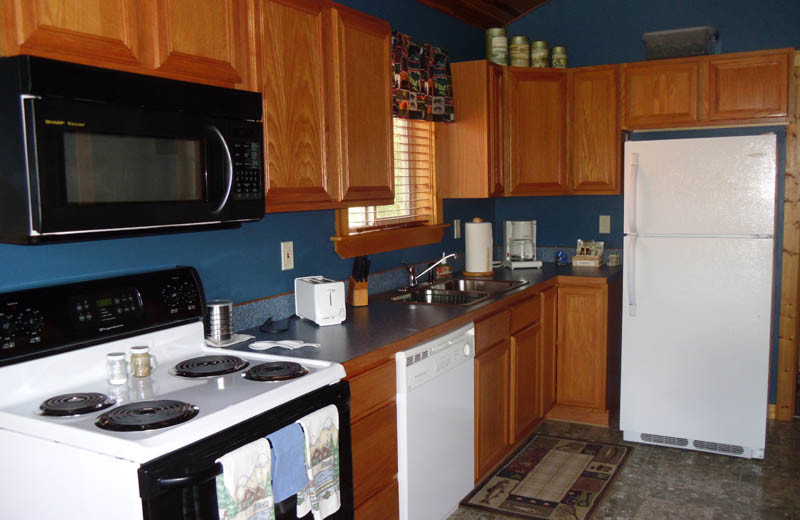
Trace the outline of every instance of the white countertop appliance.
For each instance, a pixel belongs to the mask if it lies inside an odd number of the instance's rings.
[[[321,276],[295,278],[294,284],[295,290],[295,315],[310,320],[321,326],[341,324],[346,318],[344,282],[331,280]]]
[[[223,471],[216,458],[332,403],[339,409],[342,508],[330,518],[353,518],[352,475],[349,417],[349,391],[343,367],[337,363],[215,348],[205,345],[202,318],[205,303],[199,278],[193,268],[176,269],[0,294],[1,347],[0,352],[0,457],[8,469],[0,479],[0,493],[4,516],[11,518],[63,518],[145,520],[217,518],[215,477]],[[112,385],[107,382],[106,353],[129,352],[134,345],[147,345],[159,363],[149,377],[130,377],[127,384]],[[297,518],[291,498],[275,506],[278,519]]]
[[[472,323],[405,351],[396,354],[399,507],[401,520],[440,520],[449,516],[474,485],[474,327]]]
[[[753,458],[764,457],[770,351],[776,187],[776,138],[775,134],[747,136],[637,141],[625,143],[624,258],[620,425],[625,440]]]
[[[528,220],[526,221],[506,221],[504,232],[504,265],[512,269],[523,268],[542,268],[542,262],[536,258],[536,220]]]

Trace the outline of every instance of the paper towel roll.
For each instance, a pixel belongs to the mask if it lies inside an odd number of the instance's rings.
[[[469,222],[465,224],[465,274],[486,274],[492,272],[492,251],[493,247],[492,224],[488,222]]]

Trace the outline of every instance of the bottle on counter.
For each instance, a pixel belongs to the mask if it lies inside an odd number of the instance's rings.
[[[106,354],[106,363],[108,382],[112,385],[121,385],[126,383],[128,379],[128,366],[125,354],[121,352],[115,352]]]

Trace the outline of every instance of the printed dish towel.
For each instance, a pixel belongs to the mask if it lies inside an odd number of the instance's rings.
[[[220,520],[274,520],[275,516],[271,480],[271,453],[269,444],[265,437],[241,447],[217,459],[223,466],[223,473],[217,477],[216,482],[219,516]]]
[[[305,461],[308,478],[308,487],[298,494],[297,505],[297,517],[301,518],[311,511],[315,520],[321,520],[336,512],[340,507],[339,437],[338,409],[333,405],[329,405],[306,416],[298,421],[303,430],[305,439]]]
[[[272,444],[272,472],[273,478],[272,485],[274,501],[278,503],[302,491],[308,485],[308,478],[305,463],[305,440],[303,431],[299,423],[293,423],[267,436],[267,440]]]

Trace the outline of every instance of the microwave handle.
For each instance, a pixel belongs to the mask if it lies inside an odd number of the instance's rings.
[[[216,126],[210,124],[209,128],[218,139],[222,145],[224,151],[227,164],[226,165],[227,183],[224,195],[219,205],[211,212],[214,214],[220,213],[227,203],[231,192],[233,181],[233,162],[231,156],[230,149],[225,139],[222,134]]]

